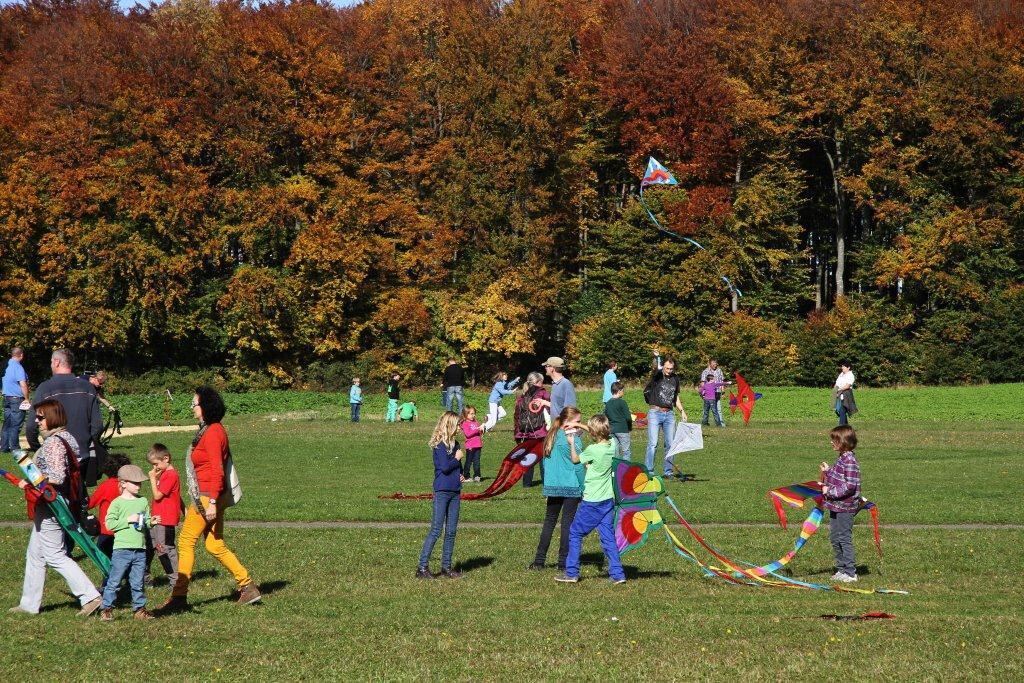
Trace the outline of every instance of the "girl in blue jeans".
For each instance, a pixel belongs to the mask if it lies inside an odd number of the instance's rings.
[[[461,573],[452,569],[452,560],[460,507],[461,486],[464,479],[461,473],[461,467],[464,454],[455,438],[459,428],[459,416],[453,412],[446,410],[439,419],[429,444],[433,451],[434,471],[434,501],[431,528],[424,542],[416,574],[416,578],[431,579],[441,576],[448,578],[461,578]],[[429,572],[429,562],[433,549],[442,532],[442,526],[444,531],[440,576]]]

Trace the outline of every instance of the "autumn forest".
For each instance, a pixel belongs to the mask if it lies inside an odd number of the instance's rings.
[[[655,344],[694,366],[710,354],[759,383],[831,384],[839,356],[852,358],[865,384],[1020,381],[1024,374],[1024,5],[1015,0],[373,0],[348,9],[310,1],[258,3],[173,0],[125,11],[109,0],[29,0],[0,10],[0,345],[22,344],[35,359],[64,345],[125,376],[157,368],[214,368],[245,386],[343,387],[353,372],[375,379],[394,369],[431,383],[449,354],[462,358],[477,374],[532,365],[538,356],[565,355],[573,373],[594,376],[614,356],[627,373],[641,373]],[[636,196],[649,155],[669,168],[680,184],[644,190],[649,209],[670,232],[699,241],[706,251],[658,232]]]

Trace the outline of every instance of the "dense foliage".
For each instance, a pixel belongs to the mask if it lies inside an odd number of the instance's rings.
[[[373,0],[345,10],[310,1],[259,3],[176,0],[122,13],[112,0],[30,0],[0,11],[0,344],[23,343],[38,370],[55,344],[79,349],[89,361],[131,375],[162,367],[217,368],[232,386],[343,386],[354,372],[377,379],[394,368],[432,382],[450,354],[459,354],[481,378],[500,365],[522,368],[549,354],[566,353],[573,371],[596,373],[609,355],[639,374],[654,343],[698,364],[709,353],[764,383],[830,383],[838,356],[854,358],[862,380],[872,383],[1022,380],[1024,227],[1024,14],[1015,0],[445,0]],[[704,252],[655,232],[635,196],[646,158],[653,154],[673,170],[681,186],[647,191],[650,207],[670,230],[702,242]],[[744,296],[733,298],[718,276],[734,281]]]

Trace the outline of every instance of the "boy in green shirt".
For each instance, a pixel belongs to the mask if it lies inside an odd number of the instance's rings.
[[[144,575],[147,566],[144,529],[160,523],[159,516],[149,517],[149,500],[140,496],[141,483],[148,478],[138,466],[129,464],[119,468],[117,475],[121,494],[110,503],[105,519],[105,525],[114,535],[114,541],[110,573],[103,592],[101,621],[113,621],[113,605],[122,580],[127,572],[132,595],[134,618],[144,620],[155,618],[145,608]]]
[[[611,386],[612,397],[605,405],[605,413],[609,420],[611,435],[617,445],[618,457],[631,461],[631,431],[633,423],[632,416],[628,405],[623,398],[624,387],[621,382],[615,381]]]
[[[581,550],[583,538],[596,528],[599,534],[602,548],[608,561],[610,579],[615,584],[625,583],[626,579],[620,560],[613,527],[614,499],[612,480],[612,464],[616,447],[611,441],[609,420],[604,414],[591,417],[586,426],[579,423],[570,423],[563,426],[568,428],[577,427],[588,431],[595,442],[580,454],[576,453],[574,440],[570,442],[570,459],[575,463],[583,463],[586,468],[583,499],[578,508],[570,529],[569,549],[564,573],[556,576],[556,581],[574,583],[579,579]]]
[[[418,416],[418,411],[414,401],[410,401],[402,404],[399,408],[399,417],[400,421],[414,421]]]

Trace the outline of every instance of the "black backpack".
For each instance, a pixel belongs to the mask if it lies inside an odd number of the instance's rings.
[[[543,410],[535,413],[529,410],[529,405],[539,391],[540,387],[531,387],[517,399],[515,407],[515,419],[516,433],[521,434],[529,434],[534,433],[546,426]]]

